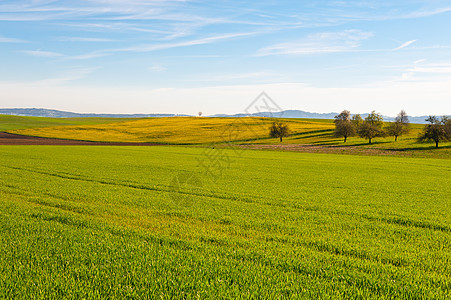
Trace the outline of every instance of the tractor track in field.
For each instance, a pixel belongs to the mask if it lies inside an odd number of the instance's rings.
[[[97,146],[101,145],[106,146],[149,146],[164,145],[162,144],[153,143],[135,142],[96,142],[92,141],[72,140],[64,139],[50,138],[30,136],[15,134],[4,132],[0,132],[0,145],[70,145],[84,145]]]

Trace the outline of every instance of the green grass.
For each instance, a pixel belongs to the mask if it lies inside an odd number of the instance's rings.
[[[56,118],[34,117],[3,115],[0,114],[0,131],[23,130],[21,129],[41,128],[58,126],[79,125],[90,125],[110,123],[120,122],[127,121],[127,119],[119,118],[95,118],[97,117],[89,118]]]
[[[25,129],[12,131],[14,133],[43,137],[108,142],[147,142],[169,144],[191,144],[222,143],[231,141],[238,142],[253,140],[269,140],[269,127],[275,119],[267,118],[228,118],[168,117],[162,118],[133,119],[119,123],[50,127]],[[316,120],[311,121],[307,119],[284,119],[294,134],[298,134],[321,130],[333,130],[333,124],[329,122],[320,122]]]
[[[9,132],[26,135],[55,138],[108,142],[147,142],[163,144],[202,144],[231,142],[236,144],[269,145],[280,145],[279,138],[269,138],[269,126],[275,120],[270,118],[223,118],[171,117],[169,118],[122,119],[96,119],[90,120],[82,119],[76,121],[85,122],[76,125],[58,126],[35,126],[31,128],[10,130]],[[368,145],[368,141],[358,137],[350,137],[345,144],[342,138],[337,138],[333,136],[334,127],[333,120],[309,119],[281,119],[290,127],[291,135],[283,139],[283,145],[310,145],[323,147],[322,151],[327,152],[331,150],[335,153],[337,149],[329,149],[333,146],[343,147],[338,151],[352,154],[375,155],[390,155],[443,158],[451,158],[451,142],[440,142],[440,149],[434,149],[435,143],[418,143],[418,137],[424,125],[418,124],[411,124],[411,132],[400,137],[396,143],[392,137],[375,138],[372,145]],[[50,122],[62,122],[59,118]],[[2,123],[0,117],[0,129]]]
[[[173,147],[0,146],[0,298],[193,298],[299,298],[450,299],[451,291],[451,161],[443,159],[433,159],[257,151],[244,151],[237,154],[232,150]],[[198,159],[208,159],[205,152],[234,159],[215,182],[198,164]],[[186,185],[174,190],[173,177],[189,173],[198,179],[198,187]]]

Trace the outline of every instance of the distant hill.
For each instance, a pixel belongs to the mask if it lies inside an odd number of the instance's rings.
[[[273,117],[292,118],[296,118],[319,119],[332,119],[339,114],[335,112],[329,113],[313,113],[300,110],[287,110],[275,113],[263,112],[251,114],[251,116],[262,117]],[[410,123],[424,124],[427,116],[409,116]],[[235,114],[231,115],[223,114],[217,114],[210,117],[245,117],[250,115],[244,114]],[[394,121],[395,117],[383,116],[385,121]],[[362,118],[364,118],[369,114],[361,114]]]
[[[294,118],[301,118],[324,119],[333,119],[337,113],[313,113],[300,110],[284,110],[286,111],[272,113],[268,112],[262,112],[251,114],[251,116],[260,117],[273,117]],[[245,117],[250,116],[247,114],[235,114],[231,115],[223,114],[217,114],[210,117]]]
[[[8,115],[42,117],[63,118],[78,118],[89,117],[112,118],[138,118],[161,117],[188,116],[190,115],[166,114],[107,114],[85,113],[78,113],[47,109],[39,108],[12,108],[10,109],[0,109],[0,114]],[[248,116],[263,117],[303,118],[314,119],[333,119],[338,113],[334,112],[328,113],[315,113],[298,110],[287,110],[275,113],[263,112],[255,113],[250,115],[242,113],[238,114],[215,114],[208,117],[244,117]],[[415,123],[424,124],[427,116],[409,116],[410,123]],[[383,116],[385,121],[393,121],[394,117]],[[368,114],[362,114],[363,119]]]
[[[172,117],[178,115],[172,114],[107,114],[85,113],[78,113],[47,109],[39,108],[12,108],[10,109],[0,109],[0,114],[22,116],[44,117],[59,118],[81,118],[85,117],[116,118],[137,118],[160,117]]]

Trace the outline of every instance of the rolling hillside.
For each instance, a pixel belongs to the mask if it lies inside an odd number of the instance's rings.
[[[36,117],[24,116],[2,115],[0,113],[0,131],[6,131],[22,129],[37,128],[60,126],[75,125],[89,125],[109,123],[119,122],[123,122],[125,120],[122,118],[58,118]]]
[[[399,138],[396,143],[392,137],[375,138],[371,145],[364,139],[357,137],[350,137],[347,143],[343,143],[342,139],[333,136],[334,125],[332,120],[318,119],[283,119],[289,126],[291,134],[280,143],[278,139],[269,137],[268,128],[275,119],[267,118],[237,118],[179,117],[132,119],[98,118],[77,118],[67,119],[0,116],[0,130],[22,135],[50,138],[100,142],[173,144],[194,145],[222,144],[227,143],[248,145],[252,148],[290,151],[340,153],[380,155],[407,155],[411,156],[451,158],[451,143],[440,143],[440,149],[435,149],[432,143],[419,143],[417,138],[423,128],[423,124],[412,124],[410,133]],[[300,145],[309,145],[316,148],[297,147]]]
[[[112,142],[150,142],[172,144],[191,144],[214,143],[259,140],[273,140],[268,138],[268,128],[275,119],[263,118],[207,118],[185,117],[172,117],[170,118],[153,118],[134,120],[117,123],[89,125],[61,126],[25,129],[10,131],[14,133],[43,137]],[[331,134],[334,126],[330,120],[310,120],[286,119],[285,122],[289,125],[293,135],[310,134]]]

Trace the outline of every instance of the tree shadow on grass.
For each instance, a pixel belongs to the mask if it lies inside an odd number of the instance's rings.
[[[439,144],[439,148],[436,148],[435,144],[430,146],[425,146],[427,147],[421,146],[414,147],[400,148],[387,148],[382,150],[397,152],[414,151],[427,151],[434,150],[447,149],[451,149],[451,145],[441,146]]]
[[[376,146],[378,145],[390,143],[391,142],[381,141],[374,141],[370,144],[367,142],[358,143],[352,144],[347,144],[342,142],[342,141],[333,140],[329,140],[327,141],[323,141],[313,142],[312,144],[318,145],[319,146],[338,147],[347,148],[351,148],[363,146]]]

